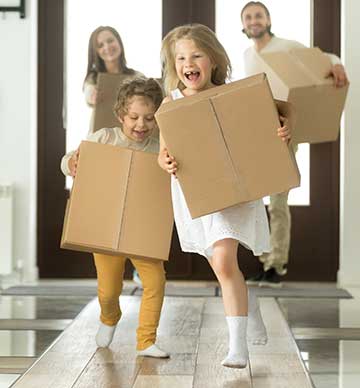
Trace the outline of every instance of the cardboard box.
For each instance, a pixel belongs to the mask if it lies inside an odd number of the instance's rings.
[[[338,88],[333,87],[333,78],[325,78],[329,73],[332,65],[329,57],[318,48],[305,48],[293,50],[289,52],[278,52],[263,54],[258,56],[259,63],[258,70],[267,74],[274,97],[278,99],[287,101],[293,104],[297,112],[296,123],[292,138],[295,143],[318,143],[338,140],[341,116],[344,108],[348,87]]]
[[[120,147],[89,142],[82,142],[80,148],[80,154],[77,172],[66,211],[61,244],[61,248],[91,252],[103,253],[112,255],[125,254],[134,257],[150,258],[164,260],[168,260],[173,226],[173,214],[170,189],[170,176],[159,168],[157,161],[157,154],[136,151]]]
[[[255,200],[270,194],[282,192],[300,185],[300,175],[293,155],[289,148],[277,135],[277,130],[280,126],[277,110],[265,75],[261,74],[229,84],[212,88],[190,97],[175,100],[162,105],[155,115],[162,135],[171,155],[175,157],[179,165],[177,176],[181,185],[192,219],[244,202]]]
[[[124,80],[130,77],[127,75],[119,74],[99,73],[97,79],[97,87],[99,91],[101,91],[103,99],[94,107],[93,116],[93,130],[94,132],[102,128],[118,127],[120,124],[113,112],[113,108],[115,104],[117,95],[119,88]]]

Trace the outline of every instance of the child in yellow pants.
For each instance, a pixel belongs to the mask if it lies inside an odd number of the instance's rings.
[[[137,349],[141,351],[146,349],[155,343],[157,326],[158,327],[164,294],[165,274],[163,263],[161,260],[142,259],[130,259],[132,263],[138,272],[143,284],[143,294],[141,302],[139,317],[139,325],[137,331]],[[122,256],[111,256],[99,254],[94,254],[94,258],[97,271],[98,285],[98,296],[101,307],[101,314],[100,319],[103,324],[113,328],[121,317],[121,312],[119,304],[119,297],[121,293],[123,285],[123,276],[125,267],[126,257]],[[101,343],[102,338],[98,338],[98,344]]]
[[[105,144],[110,144],[153,153],[158,153],[159,147],[158,139],[151,136],[157,128],[154,115],[162,100],[162,91],[159,85],[154,79],[137,78],[132,80],[125,81],[119,90],[114,111],[122,127],[104,128],[89,135],[87,140]],[[169,357],[168,353],[158,348],[155,344],[158,325],[164,296],[165,276],[163,260],[137,259],[129,257],[139,274],[143,285],[143,293],[140,310],[139,321],[137,332],[137,355],[162,358]],[[124,269],[127,256],[113,256],[98,254],[93,254],[97,271],[98,283],[98,296],[101,309],[100,325],[96,338],[96,342],[99,347],[108,347],[112,341],[116,326],[121,316],[121,312],[119,304],[119,297],[122,290]],[[75,176],[79,154],[79,150],[70,152],[63,157],[61,164],[62,171],[66,175]]]

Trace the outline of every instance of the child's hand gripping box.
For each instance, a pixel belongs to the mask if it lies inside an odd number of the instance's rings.
[[[176,100],[162,105],[155,115],[161,132],[170,154],[174,156],[179,165],[177,173],[192,219],[244,202],[255,200],[270,194],[282,192],[300,185],[300,177],[296,162],[290,149],[277,135],[277,130],[280,126],[277,110],[265,74],[256,76],[207,90],[193,96]]]
[[[278,99],[290,102],[297,112],[296,123],[293,133],[293,142],[298,143],[318,143],[338,140],[341,116],[344,108],[348,87],[336,88],[333,84],[333,78],[328,76],[332,65],[329,57],[318,48],[293,49],[289,52],[277,52],[258,55],[258,70],[267,74],[273,95]]]
[[[153,154],[114,146],[88,142],[81,142],[79,162],[65,217],[61,244],[62,248],[91,252],[103,253],[113,255],[122,254],[134,257],[168,260],[173,226],[173,215],[170,188],[170,178],[167,173],[161,170],[157,163],[157,154]]]

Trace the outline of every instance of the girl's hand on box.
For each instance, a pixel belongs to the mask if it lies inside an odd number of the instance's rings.
[[[70,171],[70,175],[73,177],[75,177],[77,169],[77,167],[79,156],[79,147],[74,153],[70,159],[69,158],[68,166]]]
[[[277,133],[280,138],[285,142],[288,144],[291,139],[291,131],[289,127],[288,126],[288,120],[286,117],[280,116],[279,115],[280,122],[282,126],[279,129],[278,127]]]
[[[175,162],[175,158],[170,155],[169,154],[167,150],[168,149],[163,149],[159,154],[158,161],[161,168],[162,168],[170,174],[172,174],[176,177],[177,165],[178,167],[176,160]]]

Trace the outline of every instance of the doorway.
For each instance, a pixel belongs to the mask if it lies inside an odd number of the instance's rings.
[[[95,276],[95,270],[90,254],[62,250],[59,246],[65,206],[69,191],[65,188],[65,179],[59,169],[59,163],[66,150],[66,127],[63,114],[64,90],[64,59],[66,10],[64,0],[53,2],[39,0],[39,45],[38,176],[38,262],[40,277],[74,278]],[[291,249],[288,274],[286,280],[327,281],[335,281],[339,262],[338,254],[339,248],[338,226],[339,222],[339,142],[314,145],[309,146],[309,205],[295,205],[291,207],[293,224]],[[192,22],[203,23],[216,30],[216,2],[212,0],[163,0],[161,6],[162,36],[176,25]],[[315,21],[313,28],[313,44],[328,52],[340,54],[340,0],[313,0],[312,16]],[[176,234],[174,232],[171,253],[171,259],[167,266],[167,279],[207,280],[215,278],[205,259],[193,254],[185,254],[181,252]],[[239,261],[245,274],[256,272],[259,266],[258,262],[247,250],[239,248]],[[239,31],[238,39],[243,39]],[[128,268],[127,276],[131,275]]]

